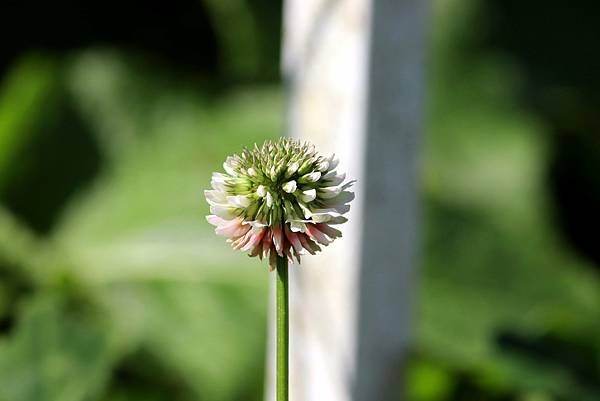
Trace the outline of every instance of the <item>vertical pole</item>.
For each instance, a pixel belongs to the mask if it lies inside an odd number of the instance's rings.
[[[365,173],[363,218],[360,273],[358,286],[360,295],[357,313],[357,368],[355,372],[353,401],[395,401],[403,399],[403,373],[413,333],[413,309],[417,282],[416,271],[419,243],[418,216],[419,181],[418,158],[423,117],[426,42],[425,37],[427,2],[422,0],[377,0],[372,2],[366,126],[365,157],[364,169]]]
[[[295,401],[396,401],[402,398],[402,377],[404,364],[412,334],[412,307],[415,294],[415,269],[418,245],[418,153],[423,114],[424,68],[427,0],[286,0],[284,27],[284,54],[283,67],[288,96],[288,135],[312,141],[322,153],[336,152],[340,160],[340,169],[358,182],[354,189],[357,196],[349,216],[349,222],[341,226],[344,236],[318,255],[304,258],[301,266],[290,269],[290,329],[293,334],[290,340],[290,396]],[[267,394],[267,400],[274,400],[274,394]]]

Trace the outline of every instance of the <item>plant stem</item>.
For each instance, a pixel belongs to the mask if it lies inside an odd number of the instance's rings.
[[[289,349],[289,312],[288,289],[288,262],[287,258],[278,256],[277,261],[277,349],[276,386],[277,401],[288,401],[288,387],[289,365],[288,357]]]

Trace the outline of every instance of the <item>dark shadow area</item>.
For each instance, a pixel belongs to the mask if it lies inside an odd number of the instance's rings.
[[[5,172],[7,179],[0,191],[3,204],[21,220],[38,232],[43,233],[50,231],[60,215],[60,211],[68,204],[67,200],[84,185],[93,179],[101,167],[101,156],[94,138],[70,103],[69,99],[64,91],[60,91],[49,98],[53,104],[49,108],[44,124],[40,124],[14,158],[20,162],[11,164],[11,171]]]
[[[196,399],[192,394],[191,389],[187,386],[179,375],[166,367],[161,360],[145,349],[140,349],[120,362],[113,371],[113,376],[111,382],[111,387],[107,390],[106,394],[113,397],[117,396],[123,399],[134,396],[136,400],[161,401],[187,401]]]
[[[60,53],[92,46],[108,46],[145,53],[163,59],[170,60],[173,65],[193,71],[214,72],[216,68],[217,52],[216,38],[203,2],[192,0],[180,0],[165,2],[156,0],[146,1],[70,1],[49,2],[38,0],[25,0],[23,1],[4,1],[0,6],[0,15],[2,19],[0,26],[0,76],[10,62],[26,50],[43,50]]]
[[[567,399],[574,400],[580,399],[578,394],[600,395],[600,384],[597,380],[600,376],[600,362],[597,357],[598,353],[598,347],[591,338],[573,338],[555,333],[549,333],[538,336],[530,336],[508,331],[499,333],[497,339],[497,346],[509,357],[536,366],[541,370],[553,370],[560,371],[563,377],[567,376],[569,380],[577,386],[578,392],[573,391]],[[586,399],[590,399],[588,395]]]
[[[556,212],[559,223],[566,236],[582,254],[594,262],[593,266],[600,270],[600,248],[597,232],[600,225],[600,177],[598,173],[600,169],[600,130],[557,133],[554,139],[553,158],[549,173],[550,189],[556,205]],[[587,134],[594,131],[595,135]]]
[[[490,22],[488,31],[481,35],[481,51],[496,49],[508,54],[526,76],[520,98],[521,105],[534,112],[544,123],[551,140],[552,161],[548,171],[548,183],[560,227],[573,248],[594,263],[596,267],[600,266],[600,248],[597,243],[597,228],[600,224],[600,178],[597,173],[600,169],[600,126],[598,115],[600,104],[600,52],[598,52],[600,3],[592,0],[580,0],[572,2],[532,0],[528,1],[509,0],[488,2],[482,8],[482,17]]]

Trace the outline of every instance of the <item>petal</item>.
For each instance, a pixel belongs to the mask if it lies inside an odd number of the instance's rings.
[[[327,245],[332,242],[332,241],[325,236],[325,234],[318,230],[314,224],[307,224],[306,227],[306,232],[311,238],[312,239],[323,245]]]
[[[218,173],[217,174],[216,172],[212,174],[211,185],[215,190],[222,191],[226,191],[227,189],[226,185],[227,183],[227,179],[231,177],[224,174]]]
[[[322,232],[326,235],[331,238],[338,238],[342,236],[342,232],[338,230],[329,226],[330,225],[320,223],[315,225],[318,230]]]
[[[210,204],[211,200],[214,203],[225,204],[226,202],[226,194],[220,191],[216,190],[205,190],[204,193],[205,197]]]
[[[272,231],[269,229],[267,229],[262,241],[262,252],[264,257],[268,252],[271,247],[272,243]]]
[[[232,248],[238,250],[239,250],[243,247],[248,243],[252,236],[252,233],[253,232],[249,231],[244,234],[240,236],[236,237],[236,238],[232,243]]]
[[[305,230],[305,225],[303,222],[295,221],[291,221],[290,224],[290,228],[292,232],[304,232]]]
[[[242,236],[246,234],[250,229],[249,225],[242,224],[241,219],[238,218],[230,221],[225,224],[217,226],[215,233],[222,236],[230,237],[230,238]]]
[[[285,233],[286,237],[297,253],[301,252],[303,248],[301,243],[296,233],[291,231],[286,224],[285,229]]]
[[[266,229],[261,229],[257,231],[253,230],[251,236],[249,240],[246,244],[241,250],[246,252],[256,247],[261,241],[266,231]]]
[[[303,176],[298,179],[299,184],[300,183],[306,183],[317,182],[321,177],[321,173],[320,171],[317,171],[310,173]]]
[[[225,164],[224,162],[223,167],[228,174],[232,176],[236,176],[237,174],[235,170],[230,166],[226,163]]]
[[[280,256],[283,256],[283,246],[284,244],[283,231],[280,226],[276,226],[272,228],[273,236],[273,243],[277,252]]]
[[[328,225],[341,224],[342,224],[348,221],[349,220],[345,217],[341,216],[336,216],[327,222]]]
[[[302,245],[309,253],[313,255],[317,252],[321,250],[322,249],[305,234],[303,233],[297,235]]]
[[[308,207],[307,207],[302,203],[298,203],[298,204],[302,210],[306,219],[309,219],[312,215],[312,213]]]
[[[211,225],[216,226],[226,224],[227,220],[225,220],[215,215],[209,215],[205,217],[207,218],[206,219]]]
[[[339,195],[343,188],[339,187],[326,187],[324,188],[319,188],[318,193],[319,198],[322,199],[330,199],[334,198]]]
[[[296,191],[297,185],[296,181],[292,180],[283,185],[282,188],[285,192],[290,193],[292,193]]]
[[[335,154],[332,154],[329,158],[329,166],[330,170],[331,170],[335,169],[338,165],[339,164],[339,160]]]
[[[316,189],[309,189],[311,190],[302,191],[299,197],[302,201],[307,203],[313,201],[316,197]]]
[[[269,256],[269,271],[272,271],[276,270],[277,266],[277,254],[273,248],[271,248]]]
[[[235,209],[227,205],[228,206],[220,205],[211,205],[210,207],[210,211],[211,213],[220,217],[226,220],[230,220],[238,216],[236,212]]]
[[[288,166],[285,177],[288,178],[292,176],[297,171],[299,167],[299,163],[297,162],[295,162]]]
[[[327,183],[327,185],[332,186],[336,186],[342,183],[346,177],[346,173],[341,173],[339,174],[335,171],[330,171],[323,177],[323,181]]]
[[[353,200],[355,196],[353,192],[346,191],[342,191],[336,196],[332,198],[324,200],[324,204],[328,207],[334,207],[348,203]]]
[[[238,195],[236,196],[226,196],[227,200],[230,205],[239,208],[244,208],[248,207],[251,203],[251,200],[247,197],[242,195]]]
[[[256,191],[256,194],[260,197],[265,197],[267,193],[266,187],[262,185],[259,185]]]
[[[328,170],[330,164],[328,160],[323,160],[317,164],[317,168],[320,172],[324,172]]]

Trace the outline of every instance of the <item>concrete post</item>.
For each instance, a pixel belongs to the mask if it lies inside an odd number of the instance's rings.
[[[341,160],[339,169],[358,181],[349,223],[341,226],[344,236],[315,257],[306,257],[301,267],[293,267],[290,273],[291,340],[290,397],[291,401],[396,401],[402,398],[402,370],[412,333],[412,309],[415,290],[415,268],[418,245],[418,154],[423,116],[425,39],[427,2],[420,0],[288,0],[285,7],[283,71],[288,93],[288,135],[311,140],[322,153],[335,152]],[[274,401],[270,383],[267,389],[267,400]]]

